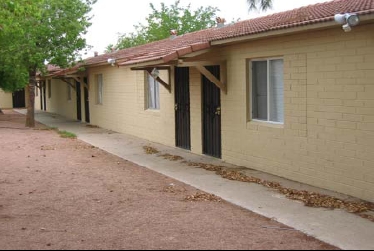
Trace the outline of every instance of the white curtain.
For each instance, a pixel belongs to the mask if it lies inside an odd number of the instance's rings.
[[[159,84],[153,77],[149,75],[148,78],[148,108],[151,109],[159,110],[160,108],[160,95]]]
[[[97,84],[97,103],[99,104],[103,104],[103,75],[99,74],[101,75],[98,75],[97,80],[98,81]]]

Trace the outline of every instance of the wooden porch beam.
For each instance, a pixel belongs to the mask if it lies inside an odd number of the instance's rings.
[[[205,66],[212,66],[224,64],[222,62],[212,61],[192,61],[180,59],[178,63],[178,66],[184,67],[188,67]]]
[[[211,51],[211,49],[205,49],[207,50],[198,51],[190,53],[187,55],[182,56],[181,58],[193,58],[207,53]]]
[[[148,71],[149,69],[154,70],[152,69],[156,68],[160,70],[170,70],[171,68],[171,66],[166,65],[162,65],[160,66],[156,66],[140,67],[134,67],[130,69],[133,71]]]
[[[225,83],[220,80],[217,79],[211,72],[207,70],[205,66],[201,65],[195,65],[195,68],[204,76],[210,81],[213,83],[219,88],[226,94],[227,94],[227,87]],[[222,67],[224,67],[224,68],[226,67],[222,66],[223,64],[221,66],[221,72],[223,71]],[[226,72],[223,76],[224,77],[226,76]]]

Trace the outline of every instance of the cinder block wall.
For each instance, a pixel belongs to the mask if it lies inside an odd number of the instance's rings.
[[[7,93],[0,89],[0,108],[6,109],[10,109],[13,108],[13,100],[12,93]],[[38,110],[40,110],[40,91],[38,91],[38,96],[35,97],[35,108]],[[26,99],[27,102],[27,97],[25,97]]]
[[[13,107],[12,94],[13,93],[7,93],[0,89],[0,108],[4,109],[8,109]]]
[[[331,29],[254,41],[223,47],[201,57],[202,61],[227,61],[228,94],[222,94],[222,140],[223,160],[235,164],[252,168],[304,183],[340,192],[374,202],[374,39],[374,24],[362,24],[348,33],[343,32],[340,26]],[[172,94],[160,86],[161,107],[159,111],[146,110],[145,73],[121,67],[103,66],[89,69],[91,124],[119,132],[126,133],[170,146],[175,146],[174,79],[174,72],[171,73]],[[251,72],[248,63],[253,59],[280,57],[284,59],[285,101],[285,125],[273,125],[249,120],[250,103],[248,99]],[[191,128],[192,152],[202,155],[202,141],[201,76],[197,70],[190,68],[191,114]],[[52,95],[59,97],[57,101],[48,100],[47,106],[50,111],[59,113],[76,119],[76,101],[74,93],[71,103],[66,102],[66,84],[62,83],[53,86]],[[95,77],[98,74],[103,74],[103,105],[97,105]],[[168,82],[167,72],[162,72],[162,78]],[[82,114],[84,120],[84,108]]]
[[[172,146],[175,146],[175,134],[174,93],[173,89],[171,94],[162,86],[160,86],[160,110],[150,110],[146,109],[146,78],[145,71],[132,71],[128,68],[105,66],[103,67],[92,68],[89,70],[90,88],[90,96],[91,124],[119,132],[129,134],[153,141]],[[97,90],[95,80],[98,74],[103,74],[103,105],[97,104]],[[170,83],[167,71],[161,71],[161,77],[165,82]],[[175,75],[171,71],[171,83],[174,87],[173,81]]]
[[[37,86],[35,89],[35,110],[41,110],[41,98],[40,100],[41,95],[41,91]]]
[[[76,92],[73,88],[72,93],[72,99],[68,101],[68,90],[67,83],[57,79],[53,79],[51,85],[51,97],[49,97],[49,86],[47,83],[46,91],[47,111],[53,113],[61,115],[69,119],[76,120],[77,118],[77,105]],[[83,98],[82,101],[83,104]],[[83,114],[83,109],[82,112]]]
[[[347,194],[374,202],[374,32],[374,24],[357,26],[351,33],[345,33],[338,27],[327,30],[255,41],[225,47],[213,52],[210,56],[204,56],[204,60],[226,60],[228,72],[228,95],[222,94],[222,136],[223,160],[231,163],[256,169],[301,182]],[[282,57],[284,61],[285,101],[285,122],[283,126],[257,122],[249,120],[250,101],[248,101],[250,78],[251,73],[247,66],[248,59]],[[191,111],[193,124],[192,133],[195,144],[193,151],[201,154],[201,108],[195,104]],[[201,79],[194,75],[191,85],[193,100],[201,100]]]

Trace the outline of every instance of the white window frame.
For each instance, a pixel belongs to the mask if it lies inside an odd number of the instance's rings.
[[[160,100],[160,83],[149,74],[146,72],[146,96],[146,101],[147,99],[146,106],[146,110],[159,111],[161,107]],[[152,80],[155,88],[153,88],[154,93],[151,93],[150,84],[151,86],[150,80]],[[154,96],[155,101],[154,103],[156,104],[152,104],[150,96]],[[156,86],[157,84],[157,88]]]
[[[284,64],[284,58],[282,57],[273,57],[275,58],[270,58],[254,59],[250,60],[249,66],[251,70],[251,73],[249,78],[250,80],[250,91],[249,95],[250,99],[250,106],[249,113],[250,111],[249,117],[251,121],[259,122],[277,125],[284,125],[284,122],[285,118],[283,114],[283,122],[279,122],[271,121],[270,118],[270,96],[270,62],[273,61],[278,60],[282,60]],[[253,62],[263,62],[266,61],[267,63],[267,115],[268,120],[262,120],[253,118],[253,107],[254,109],[253,100]],[[283,92],[283,96],[284,98],[284,94]],[[283,72],[284,74],[284,69]]]
[[[103,78],[103,74],[97,74],[96,77],[96,104],[99,105],[103,105],[103,91],[104,87]]]

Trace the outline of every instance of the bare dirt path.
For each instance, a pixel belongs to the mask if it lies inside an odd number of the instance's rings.
[[[55,131],[43,130],[43,125],[38,125],[39,130],[24,129],[24,117],[9,111],[4,111],[5,115],[0,114],[0,249],[7,250],[18,249],[44,250],[55,249],[84,250],[91,249],[161,249],[165,250],[198,249],[214,250],[219,249],[269,249],[319,250],[335,248],[288,227],[225,202],[208,201],[202,202],[185,201],[186,197],[198,193],[196,189],[116,157],[77,140],[61,138]]]

